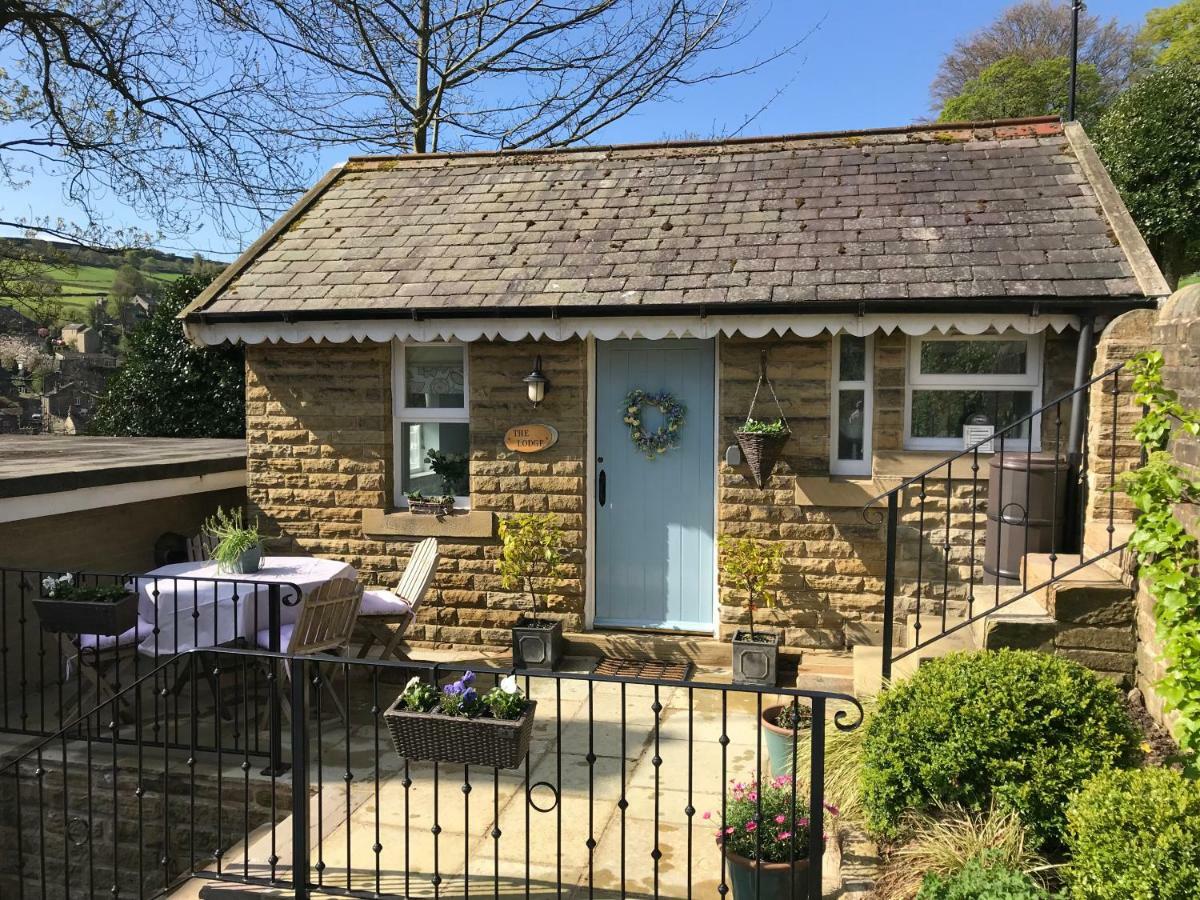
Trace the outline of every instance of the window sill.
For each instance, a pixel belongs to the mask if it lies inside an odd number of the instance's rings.
[[[874,498],[896,487],[904,480],[915,476],[943,462],[957,451],[949,450],[905,450],[876,452],[873,459],[873,474],[869,476],[800,476],[795,479],[794,497],[796,506],[843,508],[861,507]],[[971,458],[967,456],[955,461],[951,467],[951,478],[959,481],[972,479]],[[979,455],[979,470],[976,476],[981,483],[988,479],[990,454]],[[946,479],[946,469],[942,467],[931,473],[930,478]]]
[[[474,510],[456,510],[445,516],[417,515],[405,510],[364,509],[362,516],[363,533],[366,537],[386,540],[393,539],[436,537],[474,539],[485,539],[493,537],[495,532],[495,515],[492,511]]]

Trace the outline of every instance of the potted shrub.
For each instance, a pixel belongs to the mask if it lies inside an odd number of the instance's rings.
[[[808,897],[808,871],[810,854],[808,805],[803,788],[795,789],[792,776],[780,775],[763,781],[732,782],[726,799],[724,820],[716,833],[717,841],[727,861],[729,883],[735,900],[797,900]],[[836,809],[826,804],[824,809],[836,816]],[[711,819],[712,813],[704,813],[704,819]]]
[[[433,515],[442,516],[450,514],[454,509],[455,498],[451,495],[444,495],[440,497],[425,497],[420,490],[406,493],[410,512],[419,515]]]
[[[426,454],[426,458],[435,475],[441,479],[443,493],[452,498],[457,495],[465,496],[468,491],[468,479],[469,463],[466,457],[460,454],[446,454],[434,449],[429,449]]]
[[[218,506],[216,513],[204,525],[204,530],[217,542],[212,552],[212,558],[220,572],[236,574],[250,574],[259,571],[262,553],[262,538],[257,526],[249,527],[244,525],[242,511],[237,508],[228,513]]]
[[[732,640],[732,678],[735,683],[773,686],[777,684],[780,635],[776,632],[766,632],[756,629],[754,621],[755,608],[759,601],[770,608],[775,606],[774,596],[765,590],[770,578],[778,574],[782,567],[782,548],[778,543],[760,541],[750,538],[737,538],[722,536],[719,542],[722,568],[725,579],[745,590],[748,598],[749,628],[736,630]]]
[[[794,738],[798,738],[811,728],[811,708],[806,702],[797,700],[797,702],[771,706],[763,710],[761,717],[765,742],[771,763],[772,772],[777,775],[792,774],[794,754],[793,750]]]
[[[756,486],[761,489],[770,477],[774,467],[780,456],[783,447],[791,435],[790,428],[782,417],[772,422],[753,419],[748,417],[744,424],[735,431],[735,436]]]
[[[523,696],[514,675],[507,676],[485,694],[479,695],[474,685],[475,675],[468,670],[461,678],[439,690],[416,676],[409,681],[404,690],[384,715],[394,748],[400,757],[411,760],[425,760],[508,769],[516,768],[527,755],[537,703]]]
[[[83,586],[75,584],[75,577],[68,573],[57,577],[51,576],[44,578],[41,585],[42,596],[32,601],[42,626],[46,631],[76,634],[119,635],[135,626],[137,620],[138,594],[122,584]]]
[[[499,525],[499,533],[502,540],[502,555],[499,567],[502,586],[506,589],[523,586],[531,599],[532,615],[522,616],[512,630],[514,666],[530,669],[554,670],[561,658],[563,649],[562,624],[560,620],[539,618],[537,598],[534,588],[534,577],[555,578],[562,569],[563,535],[557,517],[552,515],[518,514],[502,520]]]

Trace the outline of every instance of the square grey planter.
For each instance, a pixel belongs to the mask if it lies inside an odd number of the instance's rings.
[[[768,638],[767,641],[751,641],[749,631],[737,631],[732,639],[732,679],[734,683],[770,686],[776,686],[778,681],[778,665],[780,634],[773,632],[757,632],[758,638]]]
[[[513,667],[533,670],[552,671],[556,669],[563,653],[562,621],[552,620],[522,618],[512,629],[513,651]]]

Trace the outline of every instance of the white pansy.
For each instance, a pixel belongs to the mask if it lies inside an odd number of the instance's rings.
[[[501,680],[499,686],[503,692],[511,695],[515,695],[522,692],[518,684],[516,676],[510,674]]]
[[[414,676],[406,684],[403,692],[405,695],[421,684],[421,680],[420,676]]]

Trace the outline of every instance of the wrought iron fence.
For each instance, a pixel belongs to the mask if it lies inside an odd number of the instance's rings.
[[[730,893],[735,870],[715,838],[727,819],[729,791],[751,797],[750,783],[772,783],[789,794],[793,821],[807,832],[807,847],[824,848],[832,814],[824,805],[826,727],[850,731],[862,722],[862,708],[853,697],[829,692],[603,676],[580,672],[517,672],[520,685],[538,702],[532,748],[518,768],[510,770],[399,758],[380,715],[413,675],[437,684],[457,676],[465,667],[430,663],[285,656],[253,650],[188,651],[170,658],[0,768],[0,811],[14,840],[0,866],[0,893],[7,897],[149,897],[163,895],[188,879],[274,886],[303,898],[315,893],[361,897],[705,897]],[[271,768],[260,774],[246,741],[238,751],[226,749],[219,733],[234,719],[251,721],[254,666],[287,694],[285,725],[287,774]],[[152,688],[164,701],[174,678],[205,666],[242,672],[237,693],[218,693],[210,705],[192,691],[181,747],[154,728],[162,709],[138,700]],[[791,841],[793,865],[785,867],[792,897],[821,898],[824,866],[820,849],[799,860]],[[772,752],[761,714],[773,702],[811,713],[811,726],[799,715]],[[739,870],[738,899],[779,896],[769,885],[770,869]],[[480,687],[496,683],[511,670],[478,671]],[[135,716],[124,722],[117,712],[127,694],[135,697]],[[761,812],[761,793],[748,800]]]
[[[297,584],[256,580],[252,576],[202,577],[69,572],[75,587],[121,586],[139,597],[137,623],[119,635],[59,634],[43,628],[33,604],[48,597],[47,582],[68,573],[0,567],[0,732],[45,736],[58,734],[69,721],[82,721],[85,710],[99,709],[111,694],[123,695],[121,716],[127,718],[134,703],[149,703],[154,707],[153,728],[162,730],[174,747],[184,746],[179,735],[186,734],[189,696],[204,689],[214,697],[223,690],[238,690],[238,673],[211,667],[178,673],[165,695],[156,681],[147,682],[142,676],[178,653],[215,644],[249,647],[261,632],[267,636],[265,649],[279,651],[282,625],[294,616],[303,593]],[[228,748],[239,749],[246,743],[254,754],[280,761],[279,729],[246,731],[234,721],[223,735]],[[254,670],[249,688],[267,718],[279,716],[278,700],[267,691],[264,673]],[[123,688],[137,683],[140,693]]]
[[[1107,370],[871,500],[863,510],[868,521],[884,527],[885,542],[882,676],[890,680],[893,664],[1125,548],[1122,527],[1132,523],[1132,512],[1114,489],[1121,474],[1141,463],[1141,452],[1130,435],[1142,412],[1130,387],[1131,377],[1120,364]],[[1032,576],[1027,562],[1031,553],[1046,554],[1049,568]],[[1086,435],[1078,431],[1090,404]],[[898,646],[898,627],[905,627],[904,643]],[[1033,473],[1041,467],[1047,474],[1041,478]]]

